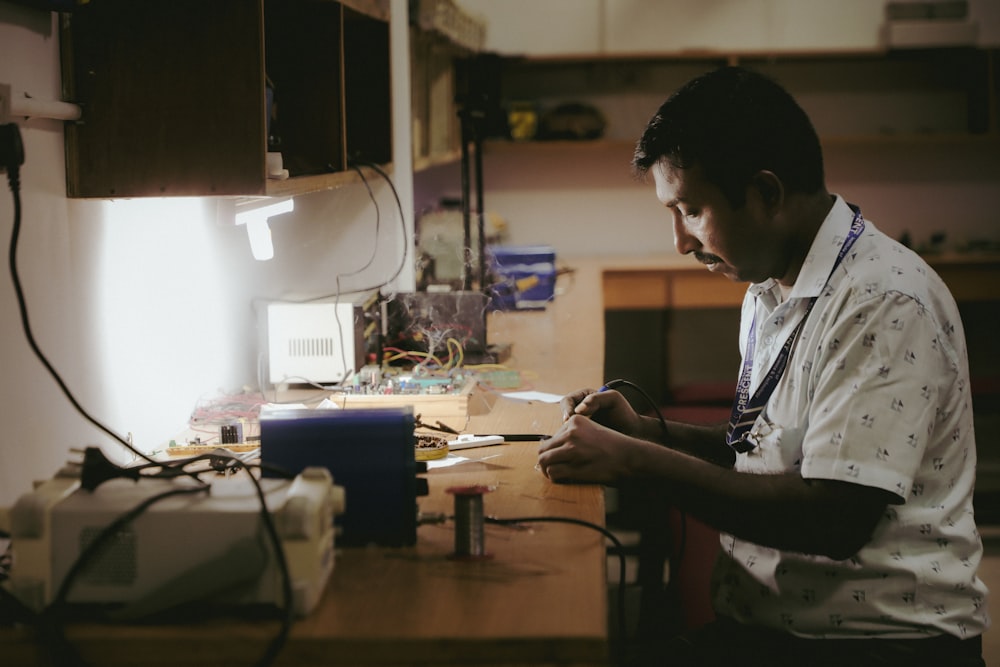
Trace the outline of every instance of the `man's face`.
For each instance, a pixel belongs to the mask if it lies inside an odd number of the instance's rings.
[[[746,204],[737,210],[730,205],[720,188],[706,181],[699,165],[689,169],[678,169],[663,163],[657,163],[652,169],[658,198],[668,210],[672,218],[675,247],[679,253],[692,255],[713,271],[740,282],[760,282],[780,274],[775,272],[777,255],[781,246],[775,238],[759,197],[753,188],[748,188]]]

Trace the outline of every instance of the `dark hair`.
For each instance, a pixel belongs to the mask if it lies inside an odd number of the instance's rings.
[[[637,144],[632,162],[633,171],[639,176],[645,175],[652,166],[663,161],[678,169],[688,169],[700,164],[707,180],[720,188],[732,206],[739,208],[745,204],[745,188],[760,169],[774,172],[790,192],[813,193],[825,186],[822,153],[818,137],[807,115],[789,93],[773,80],[761,74],[739,67],[724,67],[691,80],[668,98],[649,122]]]

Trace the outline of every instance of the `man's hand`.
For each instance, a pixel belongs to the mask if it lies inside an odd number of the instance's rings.
[[[639,437],[641,432],[641,419],[621,393],[613,390],[596,391],[585,389],[568,395],[562,399],[560,404],[564,421],[568,420],[575,415],[592,418],[596,422],[627,435]]]
[[[636,446],[641,447],[642,443],[580,414],[572,414],[552,437],[540,443],[538,463],[543,473],[554,481],[572,481],[613,484],[630,475],[629,462]]]

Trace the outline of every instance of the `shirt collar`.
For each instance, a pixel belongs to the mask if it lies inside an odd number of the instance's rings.
[[[809,298],[820,295],[830,275],[853,220],[854,213],[842,196],[836,195],[834,203],[816,234],[797,278],[788,299]],[[779,287],[775,279],[770,278],[764,282],[752,285],[749,290],[756,297],[768,292],[773,292],[780,302],[778,293]]]

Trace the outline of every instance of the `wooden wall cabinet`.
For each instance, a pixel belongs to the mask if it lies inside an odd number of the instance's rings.
[[[172,0],[166,4],[128,0],[92,0],[61,16],[64,98],[82,105],[83,119],[66,127],[67,196],[103,198],[155,196],[252,196],[297,194],[336,186],[355,178],[351,164],[392,162],[388,6],[385,2],[358,0]],[[287,169],[291,178],[282,180],[267,178],[268,120]],[[273,87],[273,114],[269,114],[268,87]]]
[[[456,49],[448,40],[436,34],[414,28],[410,31],[413,131],[413,162],[415,171],[431,166],[452,161],[458,158],[460,151],[461,131],[456,105],[455,57]]]
[[[413,120],[413,161],[416,172],[431,166],[458,160],[461,150],[461,125],[458,115],[457,99],[460,94],[456,77],[456,62],[481,51],[485,39],[486,27],[482,22],[465,12],[451,0],[415,0],[411,5],[410,57],[411,67],[411,104]]]

